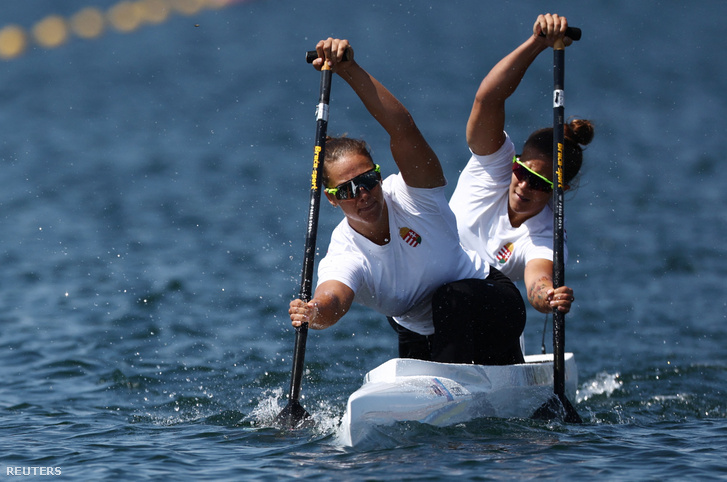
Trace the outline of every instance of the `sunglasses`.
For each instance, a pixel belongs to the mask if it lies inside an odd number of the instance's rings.
[[[338,185],[333,188],[326,188],[325,192],[334,196],[336,199],[341,200],[354,199],[359,194],[359,188],[363,188],[370,192],[381,180],[380,167],[377,163],[374,168]]]
[[[549,193],[553,191],[553,182],[540,174],[530,169],[515,156],[513,159],[512,170],[519,182],[526,181],[530,189]]]

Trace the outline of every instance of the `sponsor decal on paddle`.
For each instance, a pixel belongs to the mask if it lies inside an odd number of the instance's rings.
[[[323,147],[316,145],[314,148],[314,159],[313,164],[314,164],[312,172],[311,183],[311,190],[317,191],[319,186],[318,184],[319,158]]]
[[[496,256],[499,264],[505,264],[509,259],[513,253],[514,247],[513,243],[508,242],[499,250]]]
[[[411,229],[407,227],[402,227],[399,231],[400,237],[408,244],[413,247],[417,247],[422,241],[421,236]]]

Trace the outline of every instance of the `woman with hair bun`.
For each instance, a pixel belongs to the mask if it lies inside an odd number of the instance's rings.
[[[517,156],[514,145],[505,131],[505,102],[515,91],[528,68],[540,53],[553,46],[556,39],[563,39],[566,46],[573,42],[566,35],[567,19],[556,14],[538,15],[531,37],[495,65],[479,86],[467,125],[466,136],[472,156],[462,173],[449,204],[456,216],[461,243],[467,248],[477,251],[484,260],[514,281],[524,280],[528,301],[541,313],[550,313],[555,309],[567,314],[574,299],[573,289],[565,286],[553,290],[553,212],[550,203],[553,186],[553,128],[547,128],[534,131],[524,144],[521,155]],[[565,125],[564,160],[564,189],[569,189],[581,168],[583,147],[592,141],[594,130],[590,120],[574,119]],[[567,246],[564,254],[567,261]]]

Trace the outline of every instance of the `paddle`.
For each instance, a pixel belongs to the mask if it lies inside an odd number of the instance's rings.
[[[325,153],[325,143],[327,132],[330,92],[332,73],[329,66],[325,63],[321,70],[320,94],[316,114],[316,135],[311,179],[308,221],[299,298],[304,301],[310,301],[312,294],[312,286],[317,229],[320,206],[321,192],[321,166]],[[299,401],[304,363],[308,324],[304,324],[296,329],[295,341],[289,398],[287,406],[280,412],[275,421],[275,425],[286,428],[295,428],[314,424],[309,414],[302,406]],[[310,63],[317,58],[317,52],[306,52],[306,61]]]
[[[563,174],[564,114],[564,60],[565,46],[563,40],[558,40],[554,45],[554,80],[553,103],[554,120],[553,159],[553,178],[554,182],[553,197],[554,219],[554,238],[553,283],[554,288],[564,286],[564,197]],[[534,413],[534,418],[551,419],[560,415],[567,423],[582,423],[581,418],[565,394],[565,314],[554,308],[553,315],[554,386],[554,396]],[[565,34],[574,40],[579,40],[581,36],[581,29],[569,28]]]

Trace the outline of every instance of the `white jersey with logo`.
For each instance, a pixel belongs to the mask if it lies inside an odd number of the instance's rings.
[[[352,229],[345,218],[334,230],[326,256],[321,260],[318,270],[318,285],[329,280],[336,280],[345,284],[355,292],[355,301],[393,318],[405,328],[424,335],[434,334],[431,299],[435,290],[449,282],[470,278],[485,279],[490,269],[475,252],[463,248],[459,242],[455,217],[447,204],[444,187],[429,189],[408,187],[400,174],[389,176],[382,185],[388,211],[391,240],[385,245],[377,245]]]
[[[508,136],[502,147],[494,154],[483,156],[473,154],[459,178],[455,191],[450,201],[450,207],[456,215],[461,242],[465,247],[475,250],[484,260],[514,281],[522,280],[526,264],[533,259],[542,259],[553,260],[553,211],[550,203],[539,213],[527,220],[517,228],[511,226],[508,215],[508,196],[512,173],[512,164],[516,149]],[[564,250],[564,261],[568,259],[567,245]]]

